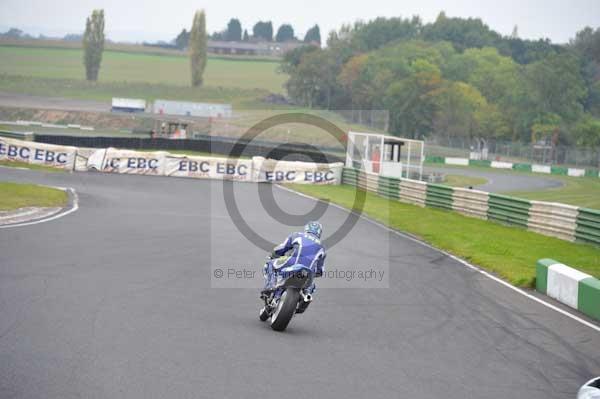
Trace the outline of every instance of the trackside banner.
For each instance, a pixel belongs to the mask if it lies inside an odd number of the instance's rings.
[[[253,160],[239,160],[223,158],[203,157],[176,157],[171,155],[166,158],[166,164],[165,175],[169,176],[212,179],[218,179],[253,182]]]
[[[168,152],[141,152],[129,150],[121,150],[112,148],[97,150],[97,151],[90,155],[87,161],[87,170],[95,170],[108,173],[130,174],[153,175],[164,175],[166,160]]]
[[[52,145],[19,140],[0,137],[0,160],[4,160],[17,161],[31,164],[42,165],[70,170],[73,170],[77,151],[77,147],[72,147]]]
[[[255,181],[260,182],[287,183],[316,184],[340,184],[343,167],[343,163],[320,164],[307,162],[279,161],[257,157],[253,157]]]
[[[341,184],[343,163],[322,164],[307,162],[280,161],[256,157],[238,160],[221,157],[199,156],[180,156],[163,151],[147,152],[109,148],[104,149],[82,148],[51,145],[0,137],[0,160],[18,161],[80,171],[96,171],[108,173],[149,175],[256,182],[316,184]]]

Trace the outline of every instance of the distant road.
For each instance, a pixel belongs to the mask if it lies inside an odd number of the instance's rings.
[[[97,101],[76,99],[68,99],[57,97],[46,97],[21,94],[4,92],[0,91],[0,106],[6,107],[25,108],[47,109],[52,110],[78,111],[91,112],[110,112],[111,108],[110,103]]]
[[[536,191],[559,187],[563,185],[561,181],[546,177],[531,176],[531,175],[504,171],[499,169],[482,170],[477,168],[433,167],[424,167],[427,172],[437,172],[447,174],[459,175],[484,178],[488,181],[484,184],[473,187],[479,190],[496,193],[516,191]]]

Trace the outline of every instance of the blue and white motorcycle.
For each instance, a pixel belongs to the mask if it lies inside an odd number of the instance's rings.
[[[270,317],[270,323],[272,330],[281,331],[285,330],[294,315],[298,313],[303,313],[312,301],[314,271],[310,268],[303,265],[299,264],[277,268],[277,261],[273,262],[268,262],[265,266],[265,279],[270,282],[270,289],[266,289],[261,292],[261,298],[264,302],[264,306],[260,310],[259,317],[261,321],[267,321]]]

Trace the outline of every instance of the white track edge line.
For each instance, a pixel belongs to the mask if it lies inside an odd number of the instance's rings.
[[[47,186],[65,191],[69,191],[73,196],[73,204],[71,208],[65,211],[57,213],[52,216],[38,220],[34,221],[15,224],[10,225],[0,226],[0,229],[20,227],[34,225],[58,219],[71,213],[77,211],[79,207],[78,202],[78,197],[77,193],[73,188],[55,187],[51,186]]]
[[[330,201],[329,204],[344,211],[357,214],[361,218],[399,236],[403,237],[428,248],[441,253],[449,257],[467,267],[520,294],[526,297],[576,321],[597,331],[600,332],[600,327],[556,306],[522,290],[478,267],[454,255],[411,236],[391,228],[362,214],[357,213]],[[280,185],[275,185],[281,189],[312,200],[324,202],[322,200]]]

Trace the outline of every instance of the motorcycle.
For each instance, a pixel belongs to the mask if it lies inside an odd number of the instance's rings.
[[[314,272],[309,268],[301,264],[297,264],[276,269],[273,267],[271,272],[275,275],[266,277],[276,277],[276,282],[273,290],[264,290],[261,294],[261,298],[264,302],[264,306],[260,310],[259,315],[260,321],[266,321],[270,318],[270,325],[273,330],[278,331],[284,331],[295,314],[303,313],[312,301],[312,295],[306,291],[311,287],[314,277]]]

